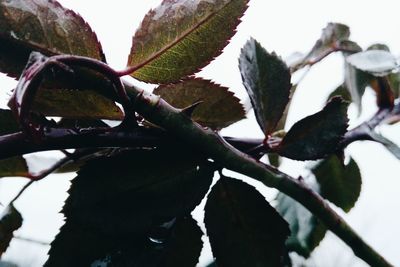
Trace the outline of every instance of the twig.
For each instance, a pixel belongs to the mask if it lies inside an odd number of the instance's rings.
[[[127,90],[131,97],[136,99],[136,109],[138,113],[151,122],[162,127],[182,140],[208,155],[219,164],[229,169],[243,174],[253,178],[261,182],[266,186],[275,188],[296,200],[322,221],[328,228],[345,242],[350,247],[356,255],[372,266],[377,267],[384,267],[393,266],[388,262],[371,247],[363,241],[361,237],[330,207],[325,200],[299,180],[290,177],[276,170],[273,172],[263,164],[236,149],[229,144],[215,132],[209,129],[205,129],[193,122],[186,116],[159,97],[145,92],[132,86],[126,86]]]

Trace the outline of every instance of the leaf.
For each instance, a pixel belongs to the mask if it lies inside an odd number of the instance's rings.
[[[355,161],[352,158],[347,165],[343,166],[340,160],[336,156],[332,156],[322,161],[315,167],[311,170],[314,174],[319,184],[320,192],[321,196],[327,199],[347,212],[354,206],[360,194],[362,181],[360,171]]]
[[[7,177],[25,177],[29,176],[29,170],[25,159],[21,156],[16,156],[9,158],[0,160],[0,178]]]
[[[337,23],[329,23],[322,31],[321,37],[316,42],[311,50],[304,58],[301,62],[292,67],[292,69],[297,70],[311,63],[317,62],[319,60],[330,53],[335,51],[343,46],[345,48],[349,48],[354,48],[354,44],[350,47],[348,42],[343,42],[348,40],[350,33],[349,27],[343,24]]]
[[[266,136],[274,130],[283,114],[289,100],[291,85],[290,81],[291,77],[289,70],[285,63],[274,53],[268,53],[255,39],[250,39],[241,50],[241,54],[239,60],[239,66],[241,73],[243,83],[249,95],[254,108],[257,121]]]
[[[203,243],[201,239],[203,233],[199,227],[194,219],[190,217],[185,217],[177,222],[175,226],[169,239],[170,239],[166,249],[166,258],[161,266],[169,266],[173,267],[180,266],[196,266],[203,246]]]
[[[291,233],[286,243],[286,245],[289,251],[294,251],[307,258],[311,253],[319,244],[325,236],[327,229],[321,222],[299,203],[291,198],[280,192],[277,197],[277,203],[276,209],[289,224]],[[318,187],[315,183],[313,187]]]
[[[128,150],[124,149],[104,151],[102,156],[89,162],[81,168],[73,182],[63,212],[67,221],[53,243],[49,253],[50,257],[46,266],[89,266],[93,261],[106,257],[108,251],[118,252],[120,248],[127,249],[139,257],[144,249],[143,244],[151,245],[149,238],[154,227],[183,216],[191,212],[200,202],[207,192],[213,178],[214,170],[204,158],[187,150],[174,146],[172,153],[170,148],[147,150]],[[69,251],[70,257],[65,258],[65,251]],[[127,264],[119,266],[133,266]]]
[[[9,245],[11,240],[13,237],[13,232],[18,229],[22,226],[22,222],[23,220],[21,215],[15,208],[12,204],[9,204],[3,211],[0,216],[0,256],[5,252]]]
[[[382,50],[370,50],[366,51],[360,52],[354,54],[347,57],[347,62],[349,63],[358,69],[369,73],[377,77],[385,76],[395,70],[398,69],[399,65],[396,59],[390,52]]]
[[[385,44],[375,43],[377,44],[373,44],[368,47],[367,50],[380,50],[390,52],[390,51],[389,47]]]
[[[253,187],[241,181],[225,177],[222,177],[214,186],[209,194],[205,209],[205,222],[213,253],[216,258],[217,265],[221,267],[227,266],[231,267],[240,266],[282,266],[283,257],[285,250],[284,243],[289,233],[288,225],[270,205],[260,193]]]
[[[327,103],[332,97],[336,96],[340,96],[343,100],[350,102],[351,101],[351,97],[349,92],[345,84],[343,84],[339,86],[328,96]]]
[[[124,116],[120,108],[111,100],[91,90],[78,90],[56,89],[46,89],[42,88],[37,94],[33,103],[32,110],[47,116],[54,116],[77,119],[99,119],[122,120]]]
[[[195,121],[204,126],[210,127],[214,129],[221,129],[244,118],[245,116],[245,111],[238,98],[225,87],[216,84],[208,80],[204,80],[199,78],[189,79],[177,84],[163,85],[155,89],[153,93],[159,95],[170,104],[178,108],[185,108],[199,101],[203,101],[194,111],[191,117]]]
[[[63,7],[56,1],[37,0],[33,1],[15,0],[0,0],[0,71],[4,72],[13,77],[18,77],[25,65],[31,52],[36,51],[40,52],[48,56],[59,54],[71,54],[90,57],[105,61],[101,46],[95,34],[84,20],[76,13]]]
[[[130,75],[145,82],[160,83],[166,83],[175,82],[198,71],[221,53],[223,48],[228,44],[230,38],[234,35],[236,26],[240,23],[240,19],[247,7],[248,0],[165,0],[155,9],[149,11],[133,38],[131,51],[128,60],[128,66],[141,66]]]
[[[322,110],[295,123],[285,136],[277,148],[277,152],[281,155],[296,160],[313,160],[321,158],[333,153],[337,150],[338,146],[346,131],[348,125],[347,110],[347,103],[343,101],[340,97],[333,97]]]
[[[394,93],[392,88],[391,87],[390,83],[389,78],[385,77],[378,77],[371,82],[371,86],[374,90],[377,96],[377,106],[381,109],[392,109],[394,106]]]
[[[0,135],[5,135],[17,132],[19,131],[19,126],[13,115],[11,110],[1,109],[0,110]]]
[[[369,134],[370,137],[375,141],[381,144],[398,159],[400,159],[400,147],[396,144],[394,143],[390,140],[378,133],[373,131],[370,131]]]

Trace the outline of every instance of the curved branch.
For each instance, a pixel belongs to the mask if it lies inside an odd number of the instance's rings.
[[[276,170],[272,171],[262,163],[239,151],[229,144],[215,132],[209,129],[205,129],[183,114],[177,109],[171,106],[160,97],[147,93],[132,86],[125,85],[128,92],[132,98],[136,98],[135,107],[137,112],[151,122],[162,127],[175,136],[185,142],[192,145],[196,148],[213,158],[216,162],[229,169],[243,174],[253,178],[261,182],[266,186],[275,188],[299,202],[317,217],[334,233],[350,246],[356,255],[372,266],[377,267],[386,267],[393,266],[388,262],[371,247],[363,241],[361,237],[331,208],[326,201],[303,183],[284,174]]]

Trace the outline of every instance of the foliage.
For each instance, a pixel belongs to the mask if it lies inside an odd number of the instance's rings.
[[[264,134],[263,139],[244,139],[220,136],[220,130],[245,118],[245,108],[228,88],[200,77],[196,73],[218,56],[234,34],[249,0],[163,0],[157,8],[149,11],[134,35],[126,69],[117,71],[108,66],[95,33],[79,15],[53,0],[0,0],[0,71],[19,81],[9,102],[9,110],[0,109],[0,177],[22,176],[31,180],[4,211],[0,218],[0,254],[6,250],[15,230],[21,226],[22,218],[13,204],[28,186],[54,172],[78,171],[63,210],[66,220],[50,249],[47,266],[195,266],[203,246],[202,231],[190,215],[194,208],[205,198],[205,227],[217,266],[291,266],[290,251],[308,257],[323,238],[327,230],[335,231],[339,227],[356,236],[345,224],[331,224],[328,218],[342,220],[323,199],[348,212],[354,206],[361,192],[362,179],[356,162],[351,158],[346,162],[345,149],[352,142],[366,140],[381,143],[399,159],[400,148],[375,130],[382,124],[397,124],[400,118],[399,81],[399,62],[386,46],[378,44],[363,51],[350,37],[349,27],[338,23],[329,23],[316,43],[300,61],[288,66],[275,52],[269,52],[253,37],[244,45],[239,56],[239,69],[257,121]],[[322,110],[295,123],[286,134],[283,130],[297,84],[291,84],[291,75],[299,70],[313,66],[335,51],[342,53],[346,61],[343,82],[331,95]],[[223,168],[234,169],[228,162],[237,158],[247,171],[256,166],[263,169],[272,182],[263,182],[281,190],[273,207],[255,188],[242,181],[222,175]],[[347,110],[351,101],[361,110],[361,98],[368,86],[376,92],[378,111],[372,118],[349,130]],[[23,156],[28,153],[61,149],[66,156],[50,168],[38,173],[31,173]],[[314,160],[308,177],[295,179],[258,160],[266,154],[272,164],[278,168],[283,157],[301,161]],[[152,94],[136,88],[120,78],[126,75],[158,85]],[[372,262],[368,245],[366,250],[358,255],[368,262]],[[119,124],[113,127],[100,119],[113,120]],[[379,256],[380,266],[388,266]],[[58,116],[60,120],[54,121],[48,116]],[[75,149],[71,154],[63,149]],[[226,147],[232,154],[224,154]],[[352,238],[340,236],[345,241]]]

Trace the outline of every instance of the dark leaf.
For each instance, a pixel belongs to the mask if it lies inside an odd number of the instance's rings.
[[[201,238],[203,234],[196,221],[190,217],[186,217],[178,221],[173,229],[167,245],[166,252],[166,257],[161,266],[168,266],[172,267],[181,266],[193,267],[197,264],[203,245]]]
[[[95,260],[106,257],[109,251],[118,251],[121,246],[132,247],[130,251],[139,257],[148,256],[147,246],[153,246],[149,238],[154,227],[190,213],[200,202],[208,190],[212,180],[214,171],[204,158],[190,151],[174,147],[172,152],[171,148],[148,150],[110,150],[98,159],[92,160],[82,167],[69,190],[70,195],[63,209],[66,219],[66,223],[55,240],[49,253],[50,257],[46,266],[87,266]],[[65,258],[65,251],[69,251],[70,258]],[[131,251],[138,248],[136,252]]]
[[[209,195],[205,208],[205,222],[213,253],[216,258],[217,265],[222,267],[227,266],[231,267],[240,266],[282,266],[283,256],[285,252],[284,243],[289,233],[288,225],[270,205],[260,193],[253,187],[241,181],[229,178],[223,177],[214,185]]]
[[[265,134],[268,135],[274,130],[282,116],[289,100],[291,85],[290,81],[291,77],[289,69],[283,61],[273,53],[268,53],[255,39],[250,39],[242,49],[239,61],[239,67],[241,72],[243,83],[249,95],[254,108],[257,121]]]
[[[5,135],[17,132],[19,131],[19,126],[13,115],[11,110],[1,109],[0,110],[0,135]]]
[[[322,158],[337,151],[338,145],[346,131],[348,125],[347,110],[347,103],[343,101],[340,97],[333,97],[327,104],[322,111],[316,113],[301,120],[294,124],[277,148],[277,152],[281,155],[292,159],[301,160],[313,160]]]
[[[185,0],[164,0],[156,9],[149,11],[133,38],[132,46],[128,61],[128,66],[141,66],[137,71],[133,72],[132,76],[143,81],[155,83],[164,83],[175,82],[198,71],[221,53],[223,48],[228,44],[230,38],[234,35],[236,26],[240,23],[240,19],[247,7],[248,0],[201,0],[197,1]]]
[[[3,211],[0,216],[0,256],[6,251],[9,245],[11,240],[13,237],[13,232],[21,227],[23,219],[21,215],[15,208],[11,203],[10,205],[6,207]]]
[[[7,177],[25,177],[29,176],[29,170],[25,159],[21,156],[16,156],[9,158],[0,160],[0,178]]]
[[[358,69],[369,73],[375,76],[379,77],[384,76],[388,74],[397,69],[398,69],[399,65],[396,59],[390,52],[382,50],[369,50],[367,51],[359,52],[351,55],[346,58],[347,62],[354,66],[354,67]]]
[[[41,114],[48,116],[54,116],[77,119],[99,119],[122,120],[124,116],[120,108],[111,100],[91,90],[79,90],[57,89],[46,89],[42,88],[37,94],[33,103],[32,110]]]
[[[387,79],[388,77],[390,83],[393,90],[394,96],[395,98],[399,98],[400,96],[400,73],[392,73],[387,76]]]
[[[335,156],[332,156],[322,161],[316,166],[312,170],[319,184],[320,192],[321,196],[322,196],[347,212],[354,206],[360,194],[362,181],[360,171],[356,163],[352,158],[346,166],[343,166],[341,161]]]
[[[321,222],[299,203],[291,198],[280,192],[277,197],[277,204],[276,208],[283,218],[289,223],[291,234],[287,240],[286,245],[289,251],[294,251],[307,258],[311,253],[319,244],[325,236],[327,229]]]
[[[159,87],[154,90],[154,93],[161,96],[165,100],[172,105],[178,108],[185,108],[201,100],[201,104],[196,107],[191,117],[195,121],[201,124],[201,125],[210,127],[214,129],[220,129],[225,127],[244,118],[245,116],[245,111],[238,98],[226,88],[218,85],[208,80],[196,78],[197,79],[189,79],[177,84],[173,84]]]
[[[387,108],[392,109],[394,105],[394,94],[392,89],[390,83],[389,79],[386,77],[378,77],[371,82],[371,86],[374,90],[377,96],[377,106],[381,109],[385,109]]]
[[[64,8],[56,1],[37,0],[33,1],[15,0],[0,0],[0,71],[4,72],[13,77],[18,77],[25,65],[31,52],[37,51],[49,56],[57,54],[72,54],[90,57],[105,61],[101,46],[98,41],[96,36],[87,23],[77,14],[70,10]]]

